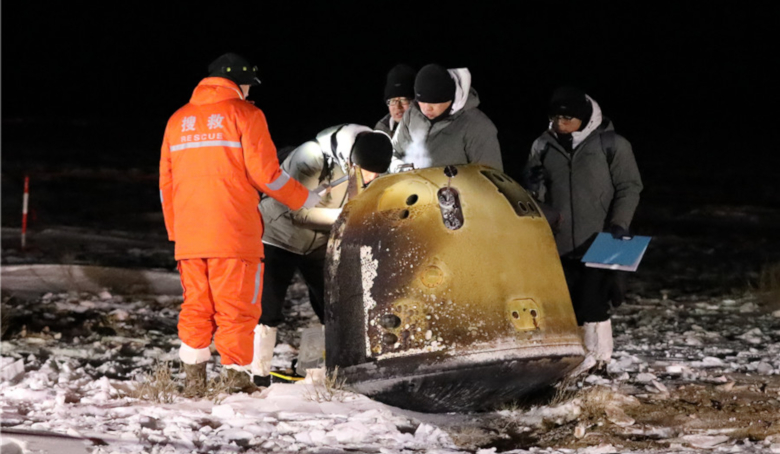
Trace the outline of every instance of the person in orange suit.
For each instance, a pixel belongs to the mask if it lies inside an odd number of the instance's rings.
[[[175,257],[181,277],[184,299],[179,316],[178,329],[181,345],[179,352],[185,374],[185,394],[196,396],[206,390],[206,363],[211,357],[209,346],[213,340],[229,379],[239,389],[250,389],[254,330],[261,314],[261,304],[263,265],[263,221],[258,207],[261,191],[294,210],[314,207],[321,198],[280,169],[275,146],[271,138],[264,113],[246,99],[251,86],[258,84],[257,69],[244,57],[229,52],[211,63],[208,76],[197,85],[189,102],[173,114],[167,125],[161,151],[160,170],[160,190],[166,228],[170,240],[175,242]]]

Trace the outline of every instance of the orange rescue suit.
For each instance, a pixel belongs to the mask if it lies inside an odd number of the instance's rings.
[[[309,195],[308,190],[281,170],[263,112],[245,100],[239,87],[228,79],[211,77],[201,81],[194,91],[190,102],[178,110],[168,122],[162,147],[160,166],[160,188],[166,227],[171,241],[175,241],[175,259],[214,257],[263,257],[263,225],[258,207],[260,190],[294,210],[301,208]]]
[[[215,341],[223,364],[247,365],[251,363],[253,330],[260,315],[260,305],[254,296],[263,290],[253,285],[262,283],[263,223],[258,207],[260,190],[294,210],[303,206],[309,195],[308,190],[281,170],[263,111],[245,100],[241,89],[229,79],[210,77],[202,80],[195,89],[189,103],[174,113],[167,125],[161,151],[160,170],[160,190],[166,228],[170,240],[175,242],[175,252],[185,289],[185,299],[179,319],[179,334],[184,344],[180,353],[185,363],[193,364],[203,361],[213,334],[218,331]],[[219,289],[214,288],[215,273],[224,273],[227,278],[219,280]],[[212,304],[212,311],[205,310],[204,298]],[[220,302],[220,295],[233,295]],[[209,263],[220,265],[209,270]],[[204,260],[221,258],[234,260]],[[212,328],[203,333],[205,326]]]

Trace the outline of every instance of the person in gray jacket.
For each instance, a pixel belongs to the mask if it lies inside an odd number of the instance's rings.
[[[388,108],[388,114],[378,121],[374,128],[376,130],[383,131],[392,137],[405,112],[409,107],[411,102],[414,98],[414,87],[415,71],[410,66],[403,64],[398,64],[388,72],[384,93],[385,102]]]
[[[598,233],[607,230],[617,239],[629,235],[629,229],[643,187],[631,145],[626,139],[616,133],[612,121],[603,115],[598,103],[582,91],[572,87],[561,87],[554,92],[549,105],[550,127],[534,143],[523,173],[524,186],[537,196],[540,201],[551,206],[559,215],[556,241],[578,323],[582,327],[587,356],[575,375],[596,365],[603,366],[610,360],[612,352],[612,333],[610,317],[610,300],[615,306],[623,302],[624,285],[619,285],[618,272],[586,267],[580,260]]]
[[[417,74],[414,85],[416,98],[405,113],[393,137],[396,161],[391,166],[391,171],[397,171],[400,163],[413,164],[416,169],[422,168],[473,163],[480,163],[503,171],[501,154],[495,125],[478,107],[480,102],[477,92],[471,85],[471,74],[467,68],[447,69],[435,64],[430,64],[423,67]]]
[[[326,129],[318,134],[315,140],[308,141],[293,150],[283,161],[281,167],[286,173],[309,189],[322,194],[320,202],[313,208],[292,210],[272,198],[262,198],[259,207],[265,222],[263,240],[265,252],[261,318],[255,331],[253,369],[258,383],[267,385],[276,337],[277,327],[283,320],[282,310],[286,293],[296,271],[300,272],[307,285],[311,304],[321,323],[323,319],[324,301],[324,268],[327,243],[331,227],[340,214],[347,197],[349,166],[356,162],[365,171],[380,173],[386,172],[392,155],[392,146],[388,134],[355,124],[345,124]]]

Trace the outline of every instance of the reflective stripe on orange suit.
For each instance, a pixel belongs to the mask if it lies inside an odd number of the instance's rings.
[[[225,258],[259,260],[263,257],[263,224],[258,208],[260,190],[295,210],[301,208],[309,195],[308,190],[281,171],[263,111],[243,99],[241,88],[225,78],[205,78],[195,89],[189,103],[178,110],[169,120],[162,145],[160,167],[160,191],[166,227],[170,240],[175,241],[175,256],[176,260]],[[260,314],[259,304],[253,305],[246,318],[227,312],[222,316],[217,314],[221,309],[234,308],[242,311],[251,301],[224,304],[216,299],[221,294],[246,294],[232,267],[222,265],[211,271],[212,261],[205,261],[206,270],[190,271],[190,265],[182,266],[182,281],[191,287],[210,288],[215,315],[188,309],[203,306],[202,295],[192,306],[186,293],[180,316],[180,337],[187,346],[197,349],[205,335],[198,330],[209,325],[209,336],[214,334],[214,321],[227,323],[217,327],[236,339],[219,342],[229,350],[221,352],[223,364],[250,364],[252,355],[252,333]],[[215,273],[230,271],[230,275],[220,284],[224,292],[214,292]],[[229,346],[248,346],[248,350],[239,353]]]
[[[242,98],[240,88],[228,80],[221,78],[206,78],[196,87],[190,102],[176,112],[168,122],[162,147],[160,166],[160,187],[166,226],[170,239],[175,241],[175,259],[214,257],[263,257],[262,239],[263,227],[258,207],[260,190],[294,210],[302,207],[308,196],[308,190],[281,170],[263,112]]]

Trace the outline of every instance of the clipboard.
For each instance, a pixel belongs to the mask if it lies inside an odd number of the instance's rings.
[[[642,236],[625,237],[621,239],[614,239],[610,233],[600,232],[592,244],[581,260],[588,267],[634,272],[638,267],[652,237]]]

